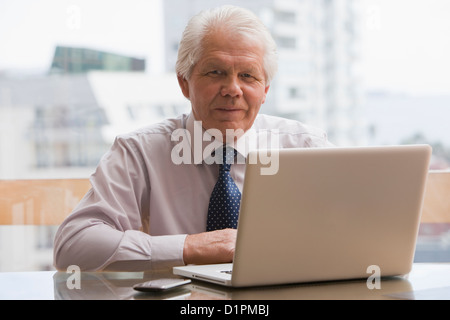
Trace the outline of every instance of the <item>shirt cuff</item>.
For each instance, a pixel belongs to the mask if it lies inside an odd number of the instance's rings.
[[[187,236],[186,234],[183,235],[152,236],[151,237],[151,251],[152,269],[159,269],[176,266],[184,265],[183,253],[185,240]]]

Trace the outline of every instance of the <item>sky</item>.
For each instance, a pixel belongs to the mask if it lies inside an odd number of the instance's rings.
[[[164,53],[160,48],[164,48],[162,34],[157,31],[162,29],[162,0],[0,0],[0,69],[27,69],[44,70],[49,68],[56,44],[88,47],[147,59],[148,69],[155,73],[162,72]],[[365,89],[392,91],[414,94],[450,94],[450,12],[450,0],[361,0],[361,26],[363,62],[362,69]]]
[[[157,70],[162,67],[160,63],[162,54],[157,48],[163,47],[162,35],[156,31],[162,29],[162,8],[160,0],[28,0],[0,0],[0,69],[47,69],[50,65],[56,44],[86,47],[149,59],[149,69]]]
[[[364,60],[365,85],[370,88],[387,89],[391,88],[401,92],[421,94],[450,94],[450,1],[446,0],[364,0],[363,54]]]

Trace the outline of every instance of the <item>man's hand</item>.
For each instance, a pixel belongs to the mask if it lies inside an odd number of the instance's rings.
[[[184,246],[183,257],[185,264],[204,264],[227,263],[232,262],[234,254],[236,241],[237,230],[233,229],[224,229],[215,231],[189,235],[186,238]]]

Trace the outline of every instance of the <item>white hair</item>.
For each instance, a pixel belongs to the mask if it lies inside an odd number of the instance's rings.
[[[226,5],[218,8],[203,11],[190,19],[183,33],[178,52],[178,58],[176,64],[176,74],[188,80],[192,73],[193,68],[200,58],[203,50],[202,41],[209,33],[213,32],[219,28],[224,28],[229,32],[233,34],[238,34],[246,38],[255,40],[262,45],[264,52],[264,56],[263,61],[266,80],[266,85],[270,84],[277,71],[278,66],[277,59],[277,50],[275,42],[267,28],[254,13],[249,10],[230,5]]]

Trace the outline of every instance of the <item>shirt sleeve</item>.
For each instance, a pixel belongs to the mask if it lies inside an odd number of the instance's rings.
[[[159,269],[183,264],[183,249],[186,235],[152,236],[145,232],[146,227],[144,221],[149,219],[150,181],[146,167],[141,153],[132,139],[125,139],[117,138],[109,152],[103,157],[91,179],[92,188],[73,211],[59,227],[55,237],[54,246],[54,265],[59,270],[64,270],[71,265],[78,265],[82,271],[112,270],[117,271],[142,271],[152,269]]]

